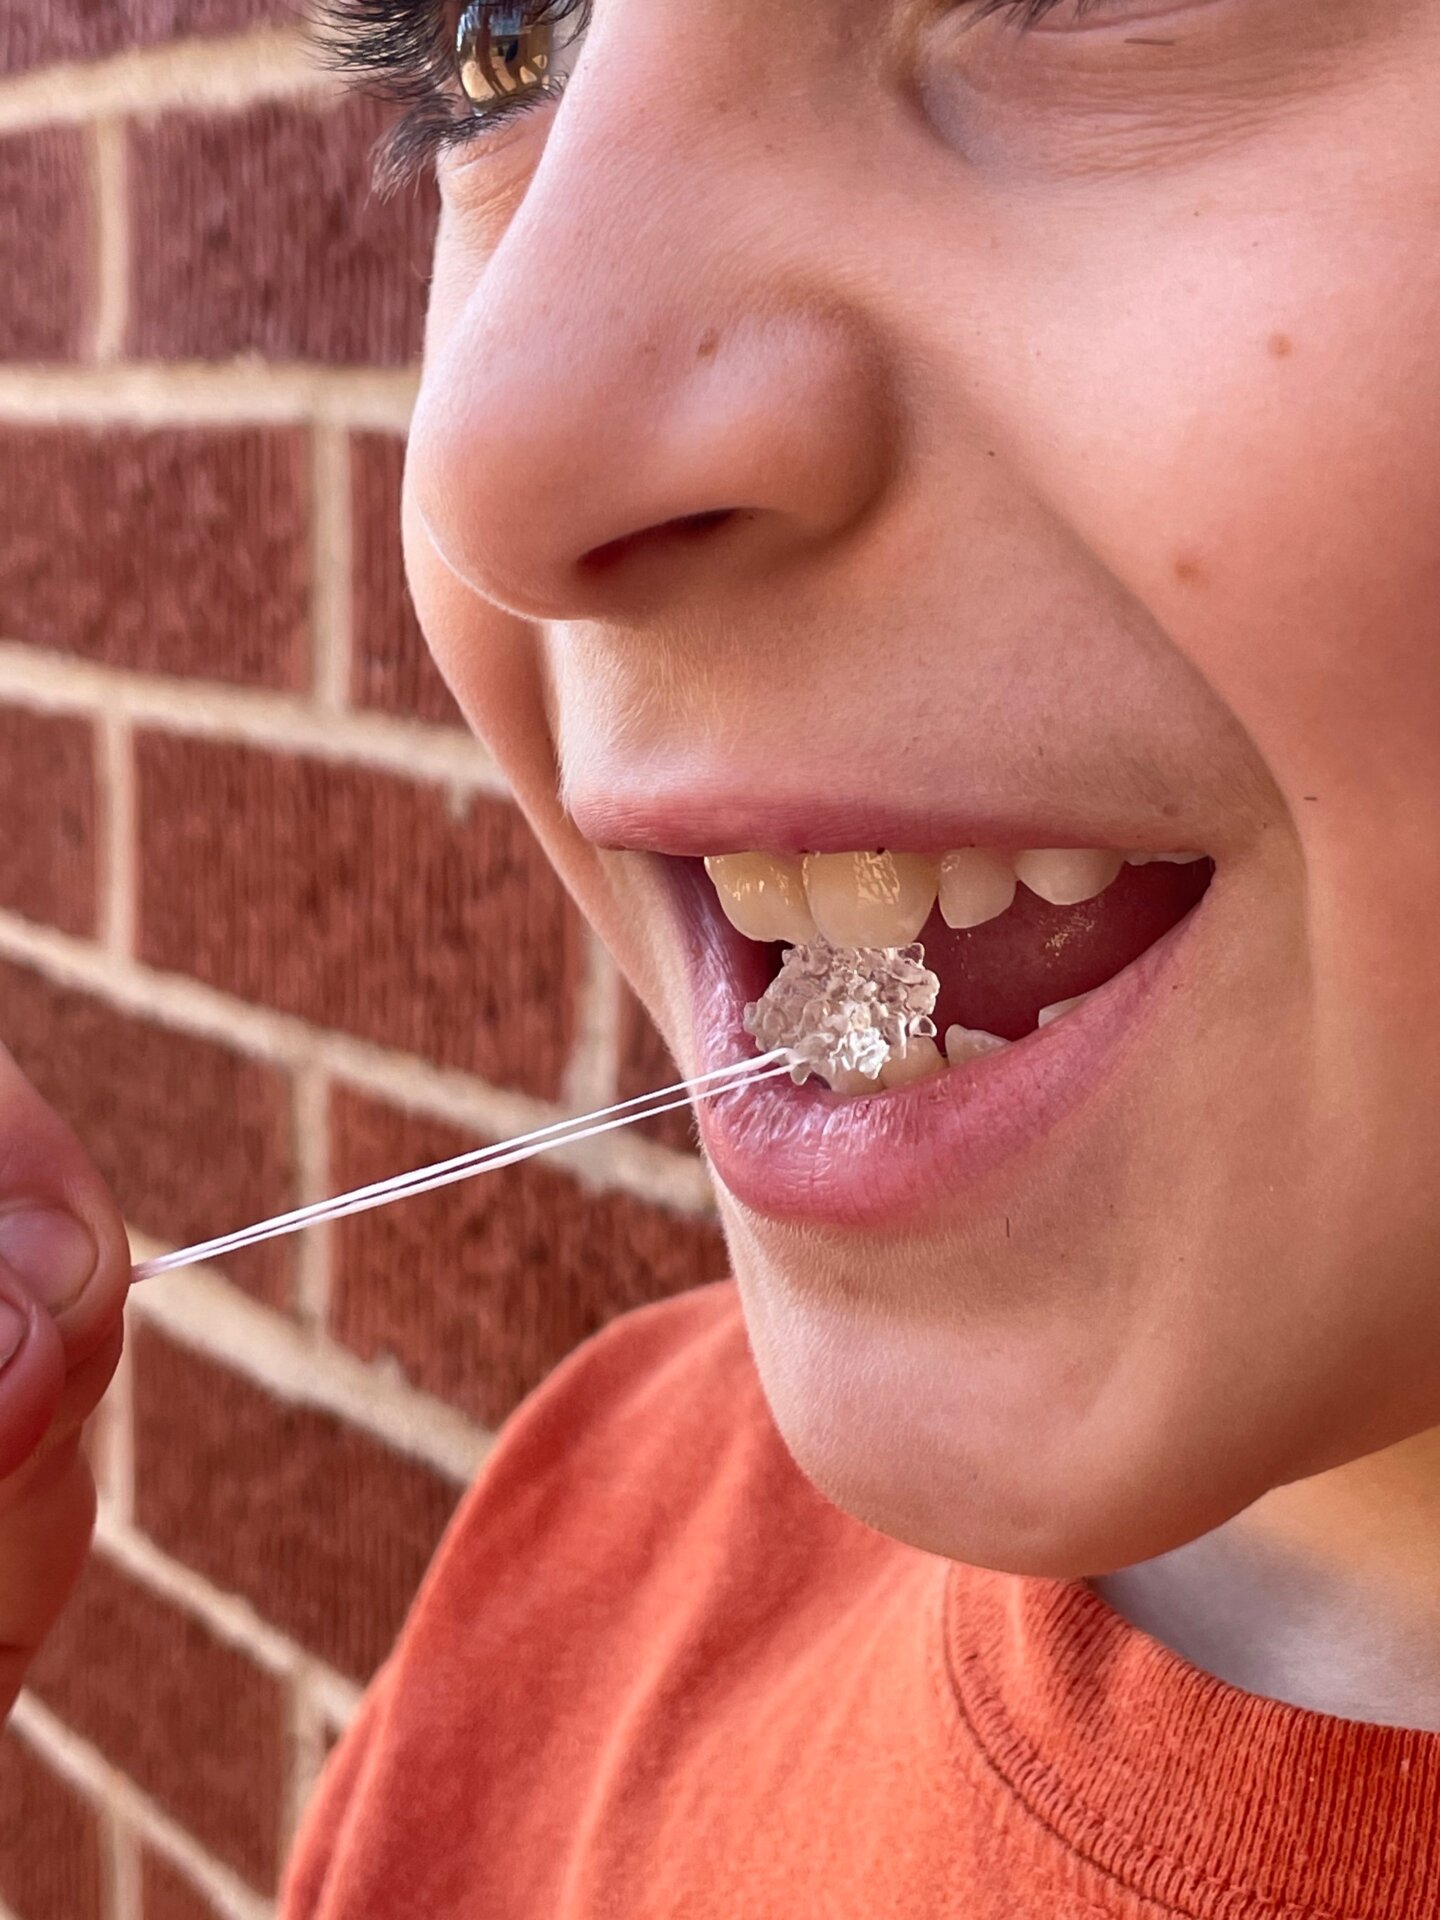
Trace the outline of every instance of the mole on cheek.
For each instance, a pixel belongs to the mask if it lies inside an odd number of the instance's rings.
[[[706,359],[713,357],[718,348],[719,338],[717,330],[709,329],[702,337],[697,348],[697,358]]]
[[[1277,332],[1270,336],[1267,344],[1270,356],[1278,359],[1289,358],[1294,353],[1294,346],[1291,337],[1286,334]]]
[[[1192,552],[1181,552],[1175,556],[1173,564],[1174,575],[1177,581],[1186,586],[1197,587],[1204,585],[1206,578],[1205,569],[1199,556]]]

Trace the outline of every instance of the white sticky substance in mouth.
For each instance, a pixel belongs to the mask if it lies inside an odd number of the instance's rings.
[[[831,1082],[842,1073],[860,1073],[876,1081],[886,1064],[901,1053],[911,1037],[936,1037],[933,1013],[941,985],[937,976],[924,966],[924,948],[918,943],[896,948],[836,947],[819,938],[786,951],[779,974],[759,1000],[745,1006],[744,1025],[764,1052],[783,1047],[798,1057],[791,1076],[800,1085],[815,1072]]]

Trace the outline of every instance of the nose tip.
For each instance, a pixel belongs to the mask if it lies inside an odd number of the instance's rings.
[[[720,326],[675,304],[658,313],[615,302],[588,328],[551,300],[527,315],[494,303],[481,322],[457,327],[428,363],[412,429],[409,482],[426,529],[450,568],[487,598],[527,619],[563,621],[640,611],[691,591],[722,566],[770,567],[839,533],[866,507],[884,471],[885,412],[858,326],[799,307],[787,316]]]

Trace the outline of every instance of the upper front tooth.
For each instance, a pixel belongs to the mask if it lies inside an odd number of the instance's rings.
[[[952,929],[974,928],[1004,913],[1012,903],[1017,882],[1012,860],[993,848],[970,847],[944,854],[939,868],[938,897],[941,916]]]
[[[1127,865],[1141,865],[1153,863],[1190,864],[1197,862],[1207,857],[1203,852],[1168,852],[1162,853],[1140,850],[1125,853],[1124,858]]]
[[[751,939],[803,945],[816,937],[816,924],[808,908],[800,859],[751,852],[706,857],[705,865],[726,916],[737,929]]]
[[[833,1091],[851,1096],[879,1093],[881,1089],[881,1079],[857,1070],[838,1068],[821,1074]]]
[[[1095,897],[1112,883],[1124,862],[1122,853],[1108,849],[1046,849],[1021,851],[1014,858],[1015,873],[1029,890],[1053,905],[1072,905]]]
[[[834,945],[862,947],[899,947],[915,941],[935,902],[937,885],[936,863],[925,856],[892,852],[807,855],[804,862],[804,879],[810,909],[821,935]]]

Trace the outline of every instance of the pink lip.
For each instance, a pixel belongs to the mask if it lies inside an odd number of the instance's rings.
[[[569,809],[582,835],[598,846],[693,858],[724,851],[760,851],[789,854],[895,848],[918,853],[938,853],[973,845],[1019,848],[1070,846],[1163,852],[1203,846],[1212,854],[1222,851],[1209,839],[1188,838],[1185,825],[1171,822],[1162,834],[1137,828],[1133,818],[1071,817],[1039,804],[1033,814],[973,807],[962,814],[915,808],[858,794],[799,802],[755,790],[738,793],[693,775],[684,794],[657,794],[654,784],[632,797],[616,790],[571,795]]]
[[[799,1088],[783,1076],[698,1105],[698,1124],[716,1174],[741,1204],[769,1218],[851,1229],[886,1229],[962,1204],[969,1187],[1038,1143],[1104,1085],[1148,1016],[1169,1001],[1196,926],[1215,890],[1214,883],[1196,908],[1070,1015],[997,1053],[914,1086],[860,1098],[837,1096],[814,1080]],[[699,1071],[712,1070],[751,1055],[756,1047],[742,1025],[743,1007],[767,982],[765,951],[728,926],[699,861],[668,860],[687,940]]]

